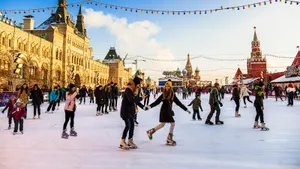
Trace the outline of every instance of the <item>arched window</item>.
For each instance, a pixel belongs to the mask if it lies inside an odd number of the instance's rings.
[[[4,45],[5,45],[5,37],[3,36],[1,40],[1,44]]]
[[[56,58],[58,61],[59,57],[59,52],[60,51],[56,50]]]
[[[62,60],[62,51],[60,51],[59,60]]]

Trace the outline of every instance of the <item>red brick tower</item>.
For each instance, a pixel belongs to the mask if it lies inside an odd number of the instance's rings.
[[[260,77],[261,73],[262,72],[266,72],[267,66],[266,58],[264,57],[262,57],[262,53],[260,47],[260,42],[257,37],[256,31],[256,27],[254,27],[254,37],[252,43],[252,48],[251,57],[247,59],[247,68],[248,76],[252,78],[259,77]]]

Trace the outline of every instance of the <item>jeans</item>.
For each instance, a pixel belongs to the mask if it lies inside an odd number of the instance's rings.
[[[238,99],[234,99],[236,106],[235,111],[238,112],[239,110],[240,104],[240,100]]]
[[[250,103],[254,103],[250,100],[249,96],[245,96],[243,97],[244,105],[246,105],[246,98]]]
[[[130,117],[131,118],[127,118],[123,119],[125,123],[125,127],[122,135],[122,139],[126,139],[128,131],[129,131],[129,138],[130,140],[133,136],[134,132],[134,118]]]
[[[215,120],[216,122],[219,121],[220,113],[220,108],[218,104],[216,105],[210,105],[211,110],[208,116],[206,121],[210,121],[215,111],[217,112],[216,115]]]
[[[55,109],[55,108],[57,101],[51,101],[47,109],[48,113],[50,110],[52,106],[52,111],[56,110]]]
[[[8,117],[8,121],[9,127],[12,123],[12,121],[13,117],[9,116],[11,117]]]
[[[83,102],[85,105],[86,99],[85,97],[80,97],[79,101],[80,99],[80,103],[79,104],[83,103],[82,102],[83,99]]]
[[[255,106],[256,112],[255,122],[256,120],[258,122],[259,117],[260,118],[260,122],[263,123],[264,123],[264,118],[263,109],[262,111],[261,107],[257,106]]]
[[[114,106],[114,98],[110,98],[109,101],[109,110],[112,111],[110,110],[115,109]]]
[[[18,120],[14,119],[14,131],[15,133],[18,132],[18,128],[19,126],[19,130],[22,132],[23,131],[23,127],[24,121],[23,119]]]
[[[70,126],[71,129],[74,128],[74,119],[75,113],[76,112],[72,111],[65,110],[65,121],[63,126],[63,130],[66,130],[69,120],[71,119]]]
[[[288,105],[293,105],[293,101],[294,97],[293,96],[289,96],[288,99]]]
[[[199,111],[199,109],[193,109],[193,119],[195,120],[196,119],[195,117],[197,114],[197,119],[200,120],[201,119]]]
[[[42,114],[41,113],[40,105],[38,104],[33,104],[34,110],[34,116],[36,116],[36,108],[38,111],[38,115]]]
[[[118,97],[117,95],[114,100],[114,105],[115,109],[117,109],[117,105]]]
[[[104,112],[104,105],[99,103],[97,103],[97,112],[100,112],[100,110],[103,114]]]
[[[94,103],[94,97],[92,95],[90,98],[90,103]]]

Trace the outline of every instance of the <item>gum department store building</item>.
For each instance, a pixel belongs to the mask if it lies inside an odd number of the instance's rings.
[[[119,88],[125,86],[129,78],[132,77],[132,69],[125,69],[121,58],[117,54],[114,48],[111,48],[103,61],[97,60],[93,60],[92,54],[93,50],[90,46],[90,39],[88,38],[84,23],[84,17],[80,6],[76,24],[71,18],[66,7],[66,0],[58,0],[59,6],[56,11],[49,18],[36,28],[34,28],[34,23],[33,16],[29,15],[24,17],[23,28],[17,26],[4,16],[0,17],[0,89],[7,91],[15,91],[16,88],[25,82],[31,86],[35,84],[39,84],[39,86],[46,86],[51,87],[58,84],[62,86],[67,86],[70,82],[74,83],[78,86],[83,85],[90,86],[94,86],[98,84],[104,85],[110,82],[118,83]],[[13,74],[16,67],[15,60],[17,51],[23,54],[22,60],[23,64],[22,70],[19,75]]]

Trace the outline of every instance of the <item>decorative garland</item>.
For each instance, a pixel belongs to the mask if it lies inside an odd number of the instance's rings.
[[[257,7],[264,5],[271,4],[273,3],[271,2],[285,2],[285,4],[289,4],[292,5],[294,4],[299,5],[300,1],[290,0],[266,0],[255,3],[247,4],[236,6],[225,7],[221,6],[217,8],[212,9],[198,10],[161,10],[149,9],[135,8],[124,6],[120,6],[112,4],[103,3],[98,1],[92,0],[85,0],[83,1],[67,4],[66,7],[71,7],[78,6],[86,4],[93,4],[97,6],[113,9],[117,10],[121,10],[138,13],[155,14],[162,14],[160,15],[169,14],[178,15],[201,14],[213,13],[214,12],[226,10],[245,10],[246,8]],[[31,13],[40,12],[51,11],[53,12],[57,7],[62,6],[64,5],[62,4],[50,7],[39,8],[27,9],[26,10],[22,9],[2,10],[0,8],[0,15],[5,14],[12,14]]]

